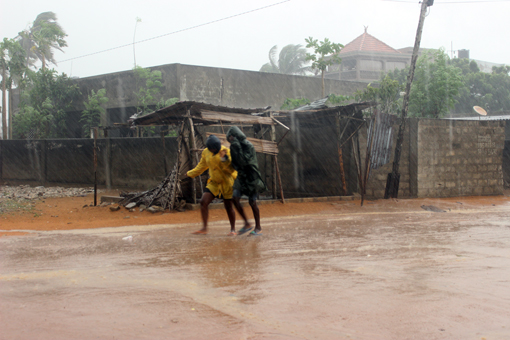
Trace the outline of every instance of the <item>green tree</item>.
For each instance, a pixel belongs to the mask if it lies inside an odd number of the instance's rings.
[[[454,108],[459,94],[461,93],[464,86],[464,81],[463,70],[467,70],[474,66],[467,64],[460,68],[452,64],[450,59],[443,49],[427,52],[419,58],[416,66],[415,73],[409,96],[409,117],[417,117],[440,118]],[[405,69],[397,70],[388,73],[388,77],[399,82],[403,87],[407,80],[408,68]]]
[[[338,54],[344,46],[341,44],[332,42],[327,38],[320,42],[316,39],[310,37],[304,40],[307,42],[306,48],[313,48],[313,54],[307,53],[306,58],[307,61],[312,61],[311,68],[316,69],[321,72],[322,84],[322,97],[326,96],[325,95],[325,85],[324,80],[325,72],[329,66],[334,64],[338,64],[342,61],[338,56]]]
[[[328,100],[326,102],[327,105],[337,106],[345,104],[352,100],[353,98],[352,96],[348,96],[331,94],[328,96]]]
[[[137,105],[136,107],[138,115],[144,115],[164,107],[172,105],[180,100],[177,98],[164,99],[162,92],[163,86],[161,80],[162,80],[162,76],[161,72],[156,70],[152,71],[148,68],[144,68],[136,65],[133,70],[135,75],[136,89],[135,95],[137,99]],[[144,132],[148,135],[154,134],[154,128],[150,127],[142,130],[142,136]]]
[[[4,38],[2,42],[0,42],[0,70],[2,79],[1,83],[2,95],[2,131],[3,139],[7,139],[8,135],[7,116],[7,91],[11,91],[13,83],[18,83],[24,71],[24,63],[25,57],[24,52],[19,43],[12,39]]]
[[[481,106],[490,113],[510,111],[510,74],[509,76],[510,66],[505,66],[493,67],[492,73],[481,72],[478,67],[475,61],[470,62],[466,59],[453,59],[452,64],[458,67],[462,70],[465,79],[464,84],[456,98],[457,102],[452,112],[459,113],[468,113],[473,112],[473,106]]]
[[[84,103],[86,109],[82,113],[80,121],[83,125],[82,127],[84,136],[87,136],[91,128],[96,127],[100,125],[101,117],[102,116],[106,115],[106,110],[104,106],[109,100],[106,96],[106,89],[104,88],[95,92],[92,90],[90,95],[88,95],[88,101]]]
[[[301,46],[303,45],[297,45],[289,44],[282,48],[278,56],[278,61],[276,57],[278,49],[276,45],[271,48],[269,52],[269,62],[265,64],[261,67],[260,72],[279,73],[284,74],[305,75],[309,69],[308,63],[306,59],[306,49]]]
[[[162,84],[161,80],[162,76],[161,72],[156,70],[152,71],[148,68],[144,68],[139,66],[135,66],[134,70],[136,85],[136,90],[135,94],[137,101],[137,113],[144,115],[153,111],[157,104],[161,102],[162,96],[161,94]]]
[[[55,49],[62,51],[62,48],[68,46],[65,38],[67,35],[63,29],[57,21],[57,17],[55,13],[51,12],[43,12],[38,15],[35,20],[29,28],[19,33],[18,37],[21,45],[25,49],[27,56],[26,67],[34,66],[36,60],[40,60],[42,64],[42,69],[46,68],[47,63],[51,63],[56,64],[53,53]]]
[[[137,89],[135,93],[137,100],[137,112],[143,115],[147,114],[164,107],[172,105],[178,101],[178,98],[165,99],[161,92],[163,88],[162,81],[162,75],[160,71],[152,71],[148,68],[143,68],[137,65],[134,69],[136,84]]]
[[[449,58],[443,49],[423,54],[419,59],[416,66],[415,75],[411,89],[409,107],[409,117],[416,117],[440,118],[454,108],[456,101],[456,97],[459,93],[464,81],[461,70],[449,63]]]
[[[402,101],[400,97],[400,92],[404,90],[404,85],[397,80],[393,79],[387,74],[379,83],[378,86],[373,86],[370,83],[365,90],[356,92],[355,97],[357,101],[370,101],[377,102],[380,111],[389,114],[396,114],[402,109]]]
[[[14,118],[13,124],[14,132],[18,138],[61,138],[67,136],[66,115],[66,111],[69,111],[80,94],[79,88],[66,74],[58,75],[56,70],[50,69],[41,69],[36,72],[30,71],[28,74],[29,81],[26,89],[21,96],[20,111]]]

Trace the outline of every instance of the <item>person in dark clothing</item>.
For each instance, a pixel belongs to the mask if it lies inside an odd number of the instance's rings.
[[[238,235],[244,234],[252,229],[247,219],[244,211],[240,203],[240,199],[242,195],[248,196],[249,202],[252,209],[255,222],[255,228],[249,235],[261,235],[260,214],[259,209],[256,202],[258,194],[266,190],[266,186],[263,181],[258,168],[258,164],[255,150],[253,144],[246,139],[245,135],[237,126],[232,126],[227,133],[227,139],[230,143],[230,152],[232,160],[232,167],[237,170],[238,174],[233,187],[233,194],[234,206],[244,220],[245,224],[243,228],[238,231]]]

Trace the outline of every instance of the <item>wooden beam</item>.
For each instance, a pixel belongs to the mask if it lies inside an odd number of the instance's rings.
[[[251,124],[273,125],[275,124],[270,117],[256,116],[247,114],[229,113],[212,111],[206,110],[202,110],[200,113],[201,119],[206,121],[219,122],[217,121],[234,123]]]
[[[272,155],[277,155],[279,151],[276,143],[272,141],[264,140],[253,138],[247,138],[247,140],[251,142],[254,147],[256,152],[261,153]],[[222,144],[223,145],[229,148],[231,144],[227,140],[225,134],[206,132],[206,136],[214,135],[219,138]]]
[[[272,120],[281,126],[288,130],[289,130],[291,129],[279,121],[274,118],[275,117],[270,117]]]

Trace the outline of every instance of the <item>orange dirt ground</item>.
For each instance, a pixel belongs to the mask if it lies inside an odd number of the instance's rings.
[[[119,196],[117,191],[99,193],[97,200],[97,206],[93,206],[93,194],[83,197],[47,198],[33,201],[33,209],[21,209],[17,211],[0,214],[0,237],[28,234],[24,231],[41,231],[83,229],[140,225],[153,225],[195,223],[197,229],[201,227],[201,217],[200,210],[180,212],[151,213],[146,211],[140,212],[138,207],[132,213],[123,207],[117,211],[110,211],[110,205],[104,206],[99,205],[101,196]],[[461,209],[480,208],[484,206],[505,205],[510,203],[510,192],[506,191],[503,196],[486,196],[414,199],[365,201],[364,207],[360,207],[360,200],[346,201],[295,203],[285,203],[263,204],[259,205],[262,218],[331,213],[369,213],[386,212],[407,210],[425,212],[419,206],[434,204],[444,209],[456,210]],[[229,230],[227,215],[224,209],[209,209],[209,222],[225,221],[225,230]],[[253,217],[250,207],[244,207],[248,217],[251,221]],[[241,218],[237,213],[237,228],[241,227]]]
[[[0,215],[0,237],[4,236],[25,234],[22,230],[34,230],[38,231],[61,230],[115,227],[137,225],[196,223],[200,228],[201,218],[200,211],[152,213],[146,211],[140,212],[137,207],[133,213],[122,207],[119,211],[111,211],[109,206],[100,206],[100,195],[97,199],[97,206],[93,206],[93,194],[83,197],[47,198],[35,201],[34,209],[26,211],[13,212]],[[321,203],[291,203],[283,204],[279,203],[260,205],[261,218],[294,215],[302,215],[332,210],[333,206],[331,202]],[[227,215],[224,209],[211,209],[209,213],[209,221],[213,222],[222,220],[226,221],[225,229],[228,229]],[[251,208],[245,208],[248,218],[252,219]],[[241,226],[240,216],[237,216],[238,225]],[[103,195],[119,195],[115,192]]]

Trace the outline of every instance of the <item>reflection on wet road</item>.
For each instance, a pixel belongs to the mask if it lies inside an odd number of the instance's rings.
[[[227,222],[213,224],[208,236],[190,235],[197,226],[147,226],[61,232],[40,232],[25,236],[0,238],[0,339],[365,339],[510,339],[510,208],[503,205],[481,209],[450,210],[446,213],[402,210],[348,214],[337,211],[325,214],[263,220],[264,235],[259,237],[227,237]],[[121,239],[132,234],[132,241]]]

